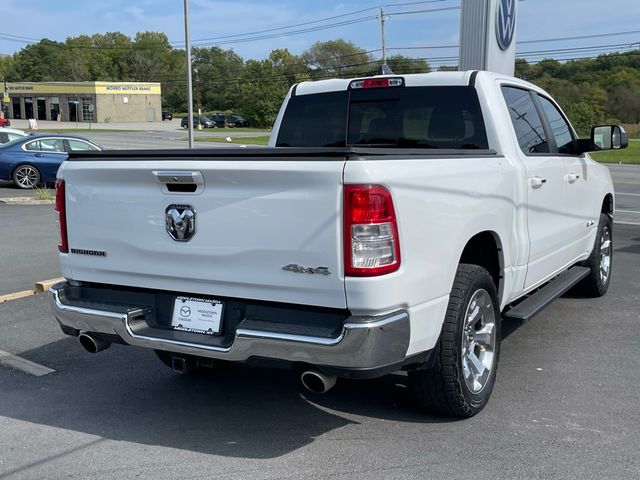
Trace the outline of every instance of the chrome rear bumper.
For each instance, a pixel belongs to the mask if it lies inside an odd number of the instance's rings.
[[[346,369],[376,369],[401,363],[405,360],[410,338],[409,316],[406,311],[399,311],[388,315],[367,317],[351,316],[345,321],[340,334],[332,338],[294,334],[283,331],[276,332],[243,327],[244,322],[240,322],[235,330],[233,341],[229,346],[207,345],[198,341],[202,336],[198,334],[191,334],[186,341],[166,337],[166,330],[149,328],[146,321],[152,313],[150,308],[94,302],[89,306],[69,299],[65,293],[74,287],[64,281],[50,288],[50,302],[55,316],[62,326],[75,331],[117,335],[127,344],[155,349],[230,361],[246,361],[253,357],[257,357]]]

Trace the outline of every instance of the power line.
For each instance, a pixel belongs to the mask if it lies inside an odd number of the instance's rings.
[[[533,39],[527,40],[517,41],[518,45],[523,44],[542,43],[558,41],[577,40],[595,38],[599,38],[615,36],[620,36],[636,34],[640,34],[640,30],[636,30],[634,31],[610,32],[606,33],[586,35],[570,36],[565,37]],[[389,47],[388,50],[418,50],[425,49],[423,50],[436,49],[448,49],[459,48],[459,44],[453,44],[451,45],[442,45],[420,46],[394,47]]]
[[[214,46],[243,43],[282,37],[336,28],[378,19],[378,15],[374,15],[347,20],[329,25],[321,25],[314,27],[296,30],[289,30],[285,32],[273,34],[253,36],[244,36],[243,38],[215,41],[209,43],[201,44],[201,46]],[[450,10],[457,10],[461,8],[459,5],[455,7],[449,7],[433,9],[428,9],[399,12],[387,12],[386,16],[416,14],[440,12]],[[195,40],[194,42],[201,42],[204,40]],[[372,10],[367,8],[365,11]],[[319,23],[317,22],[307,22],[310,23]],[[219,38],[228,38],[226,37],[216,37]],[[437,0],[440,1],[447,1],[445,0]],[[251,35],[249,34],[241,34],[244,35]]]
[[[616,32],[576,36],[541,39],[527,40],[518,41],[517,44],[523,44],[538,43],[560,41],[583,39],[597,38],[613,36],[618,36],[634,34],[639,34],[640,30],[636,30],[633,31]]]
[[[438,12],[447,11],[460,10],[462,6],[458,6],[454,7],[448,7],[433,9],[429,9],[417,10],[401,12],[395,12],[387,13],[388,17],[413,14]]]
[[[260,34],[290,29],[319,23],[323,23],[328,21],[355,15],[369,11],[379,10],[379,6],[375,6],[342,14],[326,17],[311,21],[291,25],[244,33],[212,37],[200,39],[192,40],[192,43],[198,43],[219,40],[223,40]],[[409,2],[397,4],[381,5],[383,7],[396,7],[423,4],[441,3],[449,0],[424,0],[426,1],[413,2]],[[168,42],[172,44],[184,44],[184,41],[178,41],[176,42]]]

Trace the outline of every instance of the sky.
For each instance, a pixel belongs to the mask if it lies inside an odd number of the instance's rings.
[[[247,0],[243,1],[189,0],[191,37],[193,46],[217,46],[233,50],[246,60],[265,58],[273,48],[287,48],[292,54],[299,54],[316,42],[340,38],[349,40],[380,58],[380,36],[379,5],[384,7],[388,53],[428,59],[432,65],[452,65],[456,63],[461,2],[474,0],[381,0],[377,2],[322,0],[303,1],[281,0]],[[139,31],[163,31],[175,47],[184,48],[183,0],[0,0],[0,53],[10,54],[43,37],[63,42],[69,36],[117,31],[133,36]],[[550,57],[561,59],[591,56],[609,52],[640,48],[640,0],[521,0],[518,5],[517,36],[519,54],[532,61]],[[593,36],[581,39],[549,40],[577,36]],[[634,32],[621,35],[604,35],[618,32]]]

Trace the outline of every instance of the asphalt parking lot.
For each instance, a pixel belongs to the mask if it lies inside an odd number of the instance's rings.
[[[372,381],[341,381],[324,397],[303,393],[289,372],[238,367],[186,376],[176,376],[146,350],[116,345],[94,356],[59,331],[43,295],[0,304],[0,349],[56,371],[40,377],[12,368],[0,367],[0,479],[172,478],[321,479],[421,478],[484,479],[640,479],[640,319],[637,308],[640,292],[640,167],[610,166],[617,190],[614,267],[610,292],[601,299],[585,299],[568,293],[526,325],[505,324],[498,380],[489,406],[476,417],[460,422],[416,411],[409,397],[404,376],[399,374]],[[0,224],[5,225],[1,269],[0,295],[15,282],[30,282],[60,275],[53,257],[57,240],[50,206],[0,205]],[[29,251],[40,251],[43,257],[24,260]],[[24,265],[33,276],[19,277]]]

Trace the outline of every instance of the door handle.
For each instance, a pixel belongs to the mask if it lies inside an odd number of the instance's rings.
[[[565,177],[568,182],[571,183],[571,184],[576,182],[580,177],[580,175],[579,174],[569,173]]]
[[[535,189],[541,188],[547,181],[547,179],[539,176],[534,176],[529,179],[532,188]]]
[[[36,157],[44,157],[44,154],[42,153],[37,153],[33,155]]]

